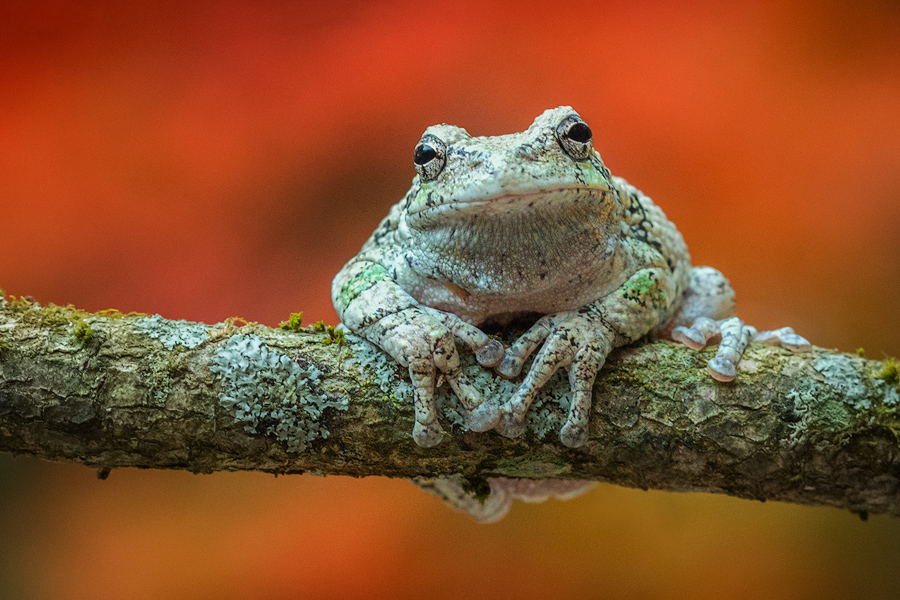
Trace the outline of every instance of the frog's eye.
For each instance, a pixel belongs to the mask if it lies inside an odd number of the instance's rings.
[[[591,155],[592,149],[592,133],[590,127],[579,117],[575,115],[570,115],[563,120],[556,129],[556,136],[559,143],[565,153],[575,160],[585,160]]]
[[[420,141],[415,148],[414,155],[415,168],[420,177],[424,180],[430,180],[435,178],[442,170],[446,162],[446,148],[443,142],[433,135],[426,135]]]

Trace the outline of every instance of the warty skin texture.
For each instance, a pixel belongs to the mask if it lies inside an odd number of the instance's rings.
[[[719,351],[709,364],[710,375],[723,381],[734,379],[742,351],[758,332],[734,317],[734,294],[724,275],[708,267],[693,268],[681,234],[650,199],[623,179],[612,176],[593,146],[592,131],[570,107],[545,110],[525,132],[489,137],[471,137],[464,129],[445,124],[428,127],[415,151],[417,174],[408,193],[392,209],[360,251],[336,276],[332,290],[334,305],[346,328],[381,347],[408,369],[416,392],[414,440],[425,448],[439,443],[443,434],[432,399],[436,378],[442,375],[465,406],[468,428],[477,432],[492,429],[509,438],[522,434],[526,414],[540,389],[561,366],[568,369],[573,398],[568,418],[559,435],[562,443],[573,448],[585,444],[593,383],[610,350],[650,334],[670,336],[696,349],[721,338]],[[529,355],[538,351],[517,392],[509,399],[482,398],[461,371],[454,337],[469,345],[481,365],[506,378],[518,378]],[[487,322],[502,324],[521,314],[541,317],[508,349],[477,327]],[[787,328],[763,336],[767,341],[801,349],[809,345]]]

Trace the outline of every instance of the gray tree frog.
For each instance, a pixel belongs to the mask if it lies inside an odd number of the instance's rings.
[[[573,399],[559,438],[567,447],[580,447],[587,441],[592,385],[610,350],[650,334],[672,338],[698,350],[719,339],[717,355],[708,362],[709,375],[720,381],[732,381],[745,346],[756,339],[802,351],[810,344],[788,328],[760,333],[735,317],[734,292],[724,275],[709,267],[692,267],[683,237],[652,200],[620,177],[612,176],[593,146],[593,131],[571,107],[560,107],[543,112],[524,133],[475,138],[461,128],[445,124],[428,127],[414,150],[415,177],[405,197],[393,207],[360,251],[335,277],[332,288],[333,303],[346,328],[376,344],[408,368],[415,391],[414,441],[425,448],[439,443],[443,434],[432,397],[437,376],[442,375],[463,404],[468,427],[475,431],[497,430],[502,436],[515,437],[523,433],[526,414],[540,389],[561,366],[568,370]],[[527,358],[540,347],[517,392],[509,399],[483,398],[462,372],[454,338],[467,344],[480,364],[507,378],[518,377]],[[501,323],[525,313],[541,316],[508,349],[477,327],[488,320]]]

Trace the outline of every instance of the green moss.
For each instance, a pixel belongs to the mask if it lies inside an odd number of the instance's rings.
[[[85,341],[91,338],[94,333],[84,320],[90,313],[77,309],[70,305],[64,307],[51,304],[43,306],[29,298],[25,297],[10,297],[9,306],[17,313],[19,322],[26,326],[56,328],[74,334],[79,341]]]
[[[345,334],[343,330],[337,329],[333,326],[329,326],[328,331],[329,337],[322,339],[322,343],[327,345],[334,343],[340,346],[344,344],[345,338]]]
[[[89,325],[82,319],[77,319],[73,321],[73,334],[77,340],[83,343],[90,341],[93,337],[93,331]]]
[[[890,384],[897,384],[900,380],[900,365],[895,358],[889,357],[884,360],[884,366],[882,370],[873,376],[873,377],[881,379]]]
[[[659,341],[654,343],[655,353],[653,361],[642,363],[641,367],[624,374],[625,378],[638,384],[641,388],[652,392],[661,397],[672,399],[684,389],[689,389],[707,381],[708,377],[705,368],[707,361],[712,358],[717,350],[717,346],[710,346],[701,351],[692,351],[675,342]],[[660,372],[668,374],[666,378],[659,378]]]
[[[896,442],[900,445],[900,417],[896,407],[888,407],[882,403],[876,407],[873,415],[873,419],[874,424],[884,429],[892,434]]]
[[[302,311],[297,313],[291,313],[289,320],[285,322],[280,322],[279,327],[283,330],[299,331],[301,327],[302,323]]]
[[[859,347],[856,351],[857,356],[861,357],[865,357],[865,350],[863,347]]]
[[[309,328],[314,332],[326,333],[328,337],[324,337],[321,341],[322,343],[327,345],[335,343],[342,346],[346,340],[344,330],[338,329],[334,326],[326,324],[321,320],[314,323]]]
[[[900,365],[895,358],[890,357],[885,359],[883,369],[870,377],[876,393],[874,395],[876,399],[871,409],[861,416],[862,427],[879,428],[891,434],[900,448],[900,394],[897,387],[900,382]],[[882,391],[883,395],[879,399],[877,393]]]
[[[0,340],[0,358],[2,358],[4,354],[8,349],[9,348],[8,344],[4,340]]]
[[[97,312],[97,315],[100,316],[110,318],[142,317],[146,317],[151,316],[146,313],[133,311],[128,313],[123,313],[117,309],[113,308],[103,309]]]

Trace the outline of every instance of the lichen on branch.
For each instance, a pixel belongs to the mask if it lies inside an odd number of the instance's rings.
[[[557,373],[530,412],[526,434],[516,439],[467,431],[454,395],[446,385],[437,390],[441,421],[449,434],[436,448],[422,449],[412,441],[412,389],[402,368],[376,346],[323,324],[303,327],[298,313],[284,328],[271,328],[237,319],[210,325],[114,311],[89,313],[69,307],[44,306],[22,299],[0,299],[0,450],[104,469],[130,467],[187,469],[196,472],[231,470],[407,477],[457,475],[472,483],[490,477],[579,479],[603,481],[634,487],[724,493],[747,498],[839,506],[858,512],[900,514],[900,388],[896,364],[819,349],[801,354],[755,344],[745,354],[737,381],[724,384],[710,379],[704,368],[714,349],[697,352],[667,341],[637,344],[614,351],[595,384],[589,442],[580,449],[565,448],[557,437],[570,396],[565,373]],[[466,373],[483,394],[506,399],[518,385],[491,375],[462,348]]]

